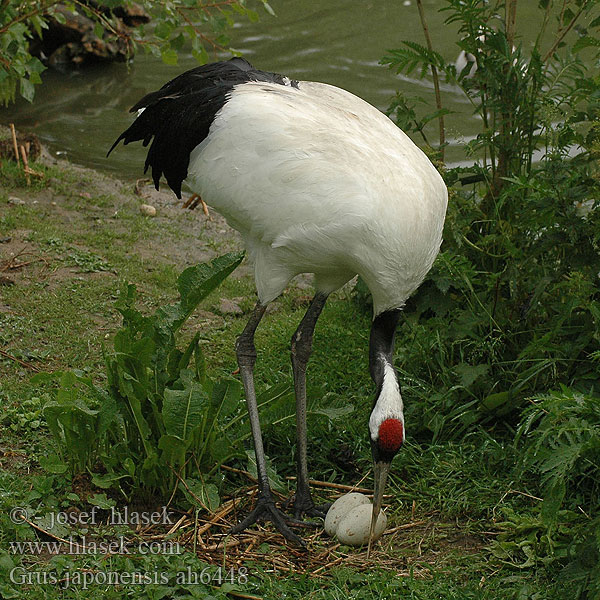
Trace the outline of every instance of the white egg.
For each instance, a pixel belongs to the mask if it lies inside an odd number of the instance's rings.
[[[141,204],[139,208],[142,215],[152,217],[156,216],[157,211],[155,207],[151,205],[145,204]]]
[[[348,515],[351,510],[358,506],[367,504],[371,506],[370,501],[365,495],[356,492],[352,492],[342,496],[335,501],[329,509],[325,519],[324,528],[328,535],[334,536],[341,520]]]
[[[370,503],[356,506],[341,519],[337,527],[336,536],[340,542],[347,545],[358,546],[368,544],[372,514],[372,506]],[[380,511],[376,524],[373,539],[373,541],[377,540],[383,533],[387,525],[387,518],[384,512]]]

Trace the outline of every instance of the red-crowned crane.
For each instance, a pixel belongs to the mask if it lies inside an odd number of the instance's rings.
[[[442,179],[427,157],[395,124],[375,108],[349,92],[327,84],[292,80],[280,75],[255,69],[244,59],[236,58],[191,69],[140,100],[130,111],[138,111],[137,119],[112,145],[142,140],[145,146],[151,143],[144,168],[151,167],[156,189],[162,174],[179,199],[183,181],[240,232],[254,266],[258,301],[246,327],[236,341],[236,355],[244,387],[256,455],[259,493],[255,509],[232,530],[238,533],[261,518],[269,519],[288,540],[304,545],[288,524],[306,515],[322,515],[311,499],[307,472],[306,373],[315,325],[329,294],[359,274],[372,292],[374,314],[370,336],[369,361],[376,392],[368,428],[374,466],[374,498],[371,531],[379,513],[390,463],[405,440],[403,402],[393,360],[394,335],[402,306],[423,280],[439,251],[447,202],[447,190]],[[290,343],[296,399],[297,431],[297,485],[292,520],[275,507],[268,480],[253,378],[256,356],[254,333],[268,306],[299,273],[313,273],[316,293]]]

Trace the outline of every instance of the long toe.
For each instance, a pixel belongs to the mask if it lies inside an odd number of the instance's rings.
[[[301,508],[296,508],[295,506],[294,512],[295,520],[308,526],[319,526],[323,524],[321,523],[301,520],[303,516],[319,518],[320,519],[325,519],[327,510],[323,511],[320,506],[311,506],[313,507]]]
[[[310,494],[311,493],[303,493],[298,490],[297,489],[294,500],[294,515],[295,519],[300,520],[303,516],[314,517],[324,519],[327,511],[330,505],[315,505]],[[315,523],[306,522],[307,524],[314,525],[318,525]]]
[[[310,512],[306,513],[310,516],[318,517],[324,519],[326,518],[327,513],[332,505],[332,503],[325,503],[323,504],[315,505]]]
[[[240,533],[256,522],[267,520],[272,522],[275,527],[287,540],[300,546],[306,548],[305,542],[289,527],[288,522],[295,524],[305,524],[288,518],[283,512],[276,508],[273,500],[260,497],[251,513],[230,530],[231,534]]]

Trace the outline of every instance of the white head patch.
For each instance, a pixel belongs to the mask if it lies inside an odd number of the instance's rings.
[[[375,442],[378,438],[380,425],[387,419],[391,418],[400,420],[404,425],[403,407],[403,403],[396,375],[393,366],[386,362],[384,369],[384,373],[382,387],[378,398],[369,420],[369,428],[371,439]]]

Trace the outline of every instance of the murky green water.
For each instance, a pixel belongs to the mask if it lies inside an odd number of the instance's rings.
[[[345,88],[385,111],[396,90],[418,95],[434,103],[430,81],[400,77],[378,63],[388,48],[398,47],[403,39],[424,43],[415,0],[387,0],[369,1],[345,0],[272,0],[271,4],[277,14],[276,19],[264,13],[258,23],[239,22],[232,33],[232,46],[240,50],[256,67],[285,74],[293,78],[326,82]],[[106,159],[106,151],[132,118],[128,110],[142,95],[161,86],[164,82],[196,64],[192,56],[181,54],[178,67],[169,67],[152,57],[139,54],[129,68],[122,64],[99,66],[69,75],[46,71],[44,85],[39,88],[33,106],[23,101],[8,109],[0,110],[0,119],[6,123],[13,121],[18,127],[36,132],[54,153],[62,153],[74,162],[115,173],[127,179],[141,176],[145,151],[140,147],[121,148]],[[477,123],[458,90],[446,85],[443,89],[443,100],[446,107],[457,113],[449,118],[447,136],[452,142],[446,159],[456,161],[463,159],[462,139],[477,132]],[[453,63],[458,52],[455,28],[443,24],[444,16],[436,10],[447,3],[442,0],[424,0],[435,49]],[[540,17],[534,1],[520,2],[518,30],[526,38],[536,34]]]

